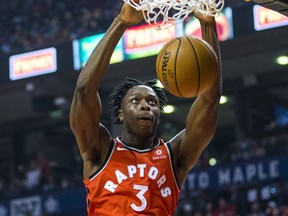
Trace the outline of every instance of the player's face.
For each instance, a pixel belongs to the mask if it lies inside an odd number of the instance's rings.
[[[140,85],[134,87],[129,90],[125,96],[122,101],[121,108],[119,115],[120,120],[122,120],[123,124],[123,128],[130,131],[135,133],[139,132],[140,133],[147,132],[152,135],[154,135],[156,131],[159,121],[160,111],[159,104],[159,100],[157,95],[152,88],[144,85]]]

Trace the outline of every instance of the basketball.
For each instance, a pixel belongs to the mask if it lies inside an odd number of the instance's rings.
[[[163,46],[158,55],[156,61],[156,70],[158,78],[167,91],[176,96],[184,98],[191,98],[199,95],[208,90],[215,80],[216,78],[218,65],[217,64],[217,57],[213,48],[205,41],[199,38],[183,36],[171,40]]]

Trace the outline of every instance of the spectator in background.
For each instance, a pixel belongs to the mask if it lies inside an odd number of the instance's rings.
[[[6,196],[8,198],[13,198],[18,197],[22,195],[23,195],[24,189],[23,185],[22,184],[19,180],[20,179],[14,178],[10,180],[9,185]]]
[[[56,190],[58,188],[57,185],[56,180],[55,182],[55,177],[54,173],[51,173],[47,178],[45,181],[45,182],[42,186],[42,190],[45,192],[52,191]]]
[[[251,147],[251,140],[246,134],[244,131],[241,131],[237,133],[236,141],[234,147],[235,145],[234,155],[233,153],[232,159],[233,161],[237,161],[245,159],[250,159],[252,156],[252,152],[250,151]]]
[[[209,201],[207,201],[205,205],[204,212],[204,216],[213,216],[214,207],[213,202]]]
[[[261,207],[259,202],[257,200],[255,203],[254,201],[251,205],[251,209],[249,214],[247,215],[250,216],[265,216],[264,212],[262,210],[261,212]]]
[[[48,179],[51,174],[51,168],[49,162],[45,157],[45,156],[42,152],[38,152],[36,158],[37,156],[36,160],[36,164],[37,163],[40,169],[40,183],[41,187],[46,184]]]
[[[253,154],[254,157],[257,158],[262,158],[266,156],[266,150],[257,139],[253,139],[252,142],[252,146],[251,146]]]
[[[274,201],[269,201],[267,204],[267,206],[265,210],[265,216],[280,216],[280,209],[278,207],[277,203]]]
[[[228,203],[226,199],[222,197],[223,198],[220,198],[218,202],[218,206],[214,212],[213,215],[216,216],[234,216],[236,212],[236,210],[234,206],[229,203]]]
[[[6,193],[6,197],[11,198],[17,197],[23,195],[25,189],[26,171],[24,166],[23,164],[19,164],[17,167],[15,176],[7,182],[9,183],[8,189]]]
[[[193,207],[191,203],[188,202],[182,206],[182,210],[180,215],[185,216],[192,216],[193,214]]]
[[[35,159],[31,159],[28,165],[28,168],[26,173],[25,184],[26,189],[31,192],[33,191],[35,192],[39,190],[41,174],[41,170],[39,165],[38,165],[36,160]]]

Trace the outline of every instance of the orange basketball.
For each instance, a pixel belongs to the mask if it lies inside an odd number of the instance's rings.
[[[156,62],[156,70],[158,78],[167,91],[176,96],[186,98],[191,98],[199,95],[206,91],[216,79],[218,65],[217,64],[217,57],[212,47],[205,41],[199,38],[183,36],[172,40],[165,44],[158,54]]]

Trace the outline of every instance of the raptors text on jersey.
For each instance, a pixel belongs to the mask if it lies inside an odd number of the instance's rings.
[[[109,153],[105,162],[101,168],[94,174],[88,178],[83,180],[87,190],[87,210],[89,216],[108,215],[122,216],[143,215],[159,215],[163,216],[173,215],[179,198],[180,190],[175,177],[172,162],[170,146],[159,139],[155,139],[155,143],[154,147],[148,149],[140,150],[127,145],[118,138],[116,138],[110,149]]]

